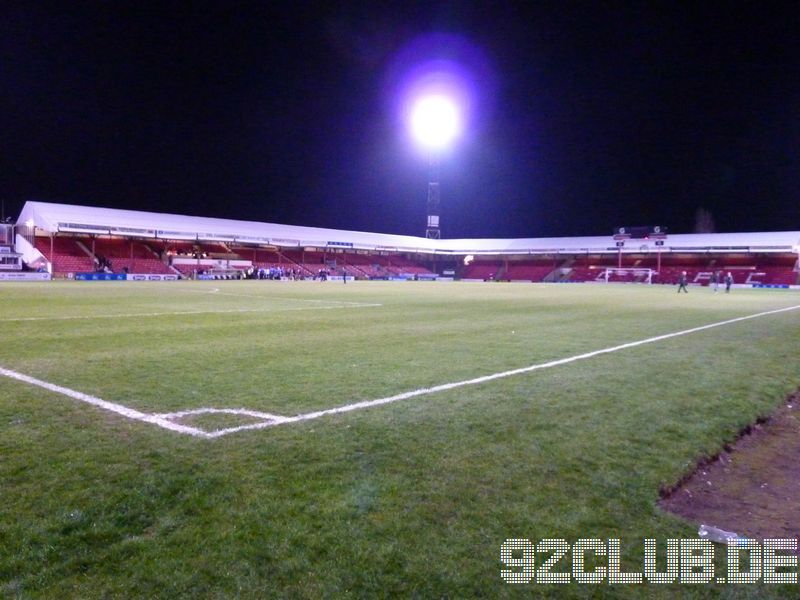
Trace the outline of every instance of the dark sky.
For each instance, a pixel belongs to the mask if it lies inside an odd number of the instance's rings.
[[[429,59],[455,56],[479,81],[480,97],[467,133],[441,160],[442,237],[514,237],[606,234],[619,225],[663,225],[675,233],[692,231],[697,207],[711,210],[718,231],[800,229],[800,6],[789,3],[751,2],[562,2],[481,3],[432,1],[387,3],[219,2],[5,2],[0,9],[0,188],[6,213],[15,215],[29,199],[328,227],[424,235],[428,161],[409,144],[390,101],[409,49],[420,38],[460,40],[474,49],[473,56],[432,42]]]

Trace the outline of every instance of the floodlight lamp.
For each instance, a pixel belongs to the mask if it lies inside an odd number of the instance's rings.
[[[411,115],[411,127],[414,138],[423,146],[431,150],[440,150],[444,148],[459,135],[461,126],[459,111],[455,103],[445,95],[432,95],[421,98],[414,104]]]
[[[33,219],[34,218],[30,218],[26,220],[24,224],[28,227],[30,228],[34,227],[35,223]]]

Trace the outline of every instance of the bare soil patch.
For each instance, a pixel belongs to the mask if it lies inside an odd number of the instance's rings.
[[[750,538],[800,538],[800,389],[767,419],[762,419],[744,430],[736,442],[726,447],[721,454],[703,462],[689,475],[673,488],[663,491],[659,504],[663,509],[697,523],[710,525]]]

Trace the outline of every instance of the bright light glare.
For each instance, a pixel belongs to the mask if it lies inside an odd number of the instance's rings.
[[[460,115],[455,103],[446,96],[434,95],[421,98],[414,104],[411,117],[411,126],[413,135],[418,142],[429,149],[441,149],[448,145],[460,132]]]

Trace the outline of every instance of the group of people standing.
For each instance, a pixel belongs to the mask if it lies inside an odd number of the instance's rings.
[[[245,273],[245,277],[248,279],[271,280],[289,279],[290,280],[300,280],[305,278],[300,268],[292,268],[276,267],[260,268],[256,266],[251,266]]]
[[[728,272],[723,278],[720,271],[714,271],[711,276],[709,285],[714,287],[714,293],[718,292],[720,283],[724,281],[725,287],[725,292],[729,293],[733,282],[733,278],[731,272]],[[687,285],[688,283],[687,272],[682,270],[678,283],[678,293],[683,292],[688,293]]]

